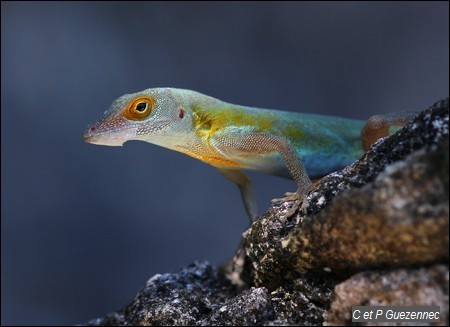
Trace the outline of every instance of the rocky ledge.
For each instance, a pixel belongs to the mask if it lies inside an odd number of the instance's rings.
[[[274,203],[267,213],[258,218],[244,234],[242,248],[236,256],[236,260],[217,268],[206,262],[196,262],[174,274],[159,274],[152,277],[129,305],[120,311],[91,321],[86,325],[351,325],[351,307],[358,305],[436,305],[441,307],[440,324],[449,325],[448,310],[449,206],[449,105],[445,98],[421,113],[409,124],[393,135],[376,142],[362,158],[343,170],[331,174],[318,181],[308,195],[309,206],[302,212],[299,208],[294,216],[286,217],[294,202]]]

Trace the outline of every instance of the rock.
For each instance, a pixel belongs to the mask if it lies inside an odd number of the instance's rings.
[[[266,322],[274,319],[274,313],[270,297],[267,289],[263,287],[259,288],[252,287],[249,290],[245,290],[234,298],[232,298],[223,305],[215,309],[205,318],[198,322],[198,325],[205,326],[230,325],[232,326],[243,325],[247,326],[252,325],[261,325]]]
[[[404,305],[441,305],[441,324],[448,324],[448,259],[449,181],[448,99],[439,102],[420,114],[409,124],[392,136],[379,141],[359,160],[342,170],[329,175],[318,181],[308,195],[309,208],[287,219],[285,215],[293,204],[288,202],[274,205],[244,233],[242,250],[236,257],[236,265],[229,262],[218,269],[205,262],[197,262],[173,274],[154,275],[129,306],[118,312],[90,321],[88,325],[315,325],[350,324],[350,310],[353,305],[383,304]]]
[[[129,306],[124,309],[122,315],[116,316],[109,316],[104,320],[94,320],[89,323],[92,325],[123,324],[131,325],[193,325],[203,317],[208,314],[215,308],[224,305],[226,300],[235,296],[236,292],[230,282],[217,273],[216,269],[206,262],[197,262],[182,269],[179,273],[156,275],[151,278]]]
[[[285,285],[280,287],[271,293],[271,298],[276,316],[276,320],[269,324],[292,325],[321,325],[325,314],[333,297],[333,281],[320,280],[304,276],[300,276],[291,282]]]
[[[358,273],[335,287],[335,297],[329,310],[326,315],[325,325],[347,325],[351,324],[351,312],[352,306],[357,306],[361,305],[382,306],[392,305],[397,306],[412,306],[417,304],[431,306],[440,306],[441,325],[448,325],[449,321],[448,312],[449,303],[448,292],[449,275],[448,266],[440,265],[436,265],[429,268],[411,269],[398,269],[390,271],[370,271]]]
[[[94,326],[127,325],[197,325],[201,326],[232,325],[245,325],[249,326],[298,324],[305,325],[314,325],[322,322],[324,313],[331,300],[332,289],[324,283],[315,285],[311,280],[299,278],[290,285],[279,289],[271,293],[264,287],[251,287],[238,293],[236,288],[216,269],[206,262],[197,262],[182,269],[179,273],[158,275],[153,276],[139,293],[129,306],[117,313],[110,314],[103,318],[91,320],[87,325]]]

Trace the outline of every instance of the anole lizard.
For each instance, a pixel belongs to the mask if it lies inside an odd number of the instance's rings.
[[[367,122],[336,117],[255,108],[230,104],[194,91],[171,88],[152,88],[133,94],[128,94],[116,99],[100,120],[86,129],[84,136],[86,142],[99,145],[120,146],[125,142],[131,140],[141,140],[184,153],[216,167],[223,175],[239,187],[246,211],[252,221],[257,215],[255,194],[249,178],[241,170],[248,169],[285,177],[292,178],[297,184],[297,191],[288,195],[284,200],[295,200],[300,204],[312,184],[310,178],[317,178],[344,167],[360,157],[366,148],[379,138],[390,134],[390,126],[401,126],[412,117],[412,113],[399,113],[373,117]]]

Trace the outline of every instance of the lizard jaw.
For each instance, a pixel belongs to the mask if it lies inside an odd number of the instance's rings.
[[[84,134],[84,141],[87,143],[98,145],[113,146],[122,146],[125,141],[123,139],[111,137],[104,137],[108,134],[98,135],[88,135]]]
[[[115,146],[122,146],[127,140],[134,139],[136,135],[136,128],[123,130],[120,134],[116,131],[108,131],[98,132],[94,126],[89,126],[83,135],[84,141],[87,143],[98,145]]]

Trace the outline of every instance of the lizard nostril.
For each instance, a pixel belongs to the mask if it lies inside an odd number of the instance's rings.
[[[89,130],[91,131],[91,132],[96,130],[96,127],[92,126],[92,128],[91,126]]]

